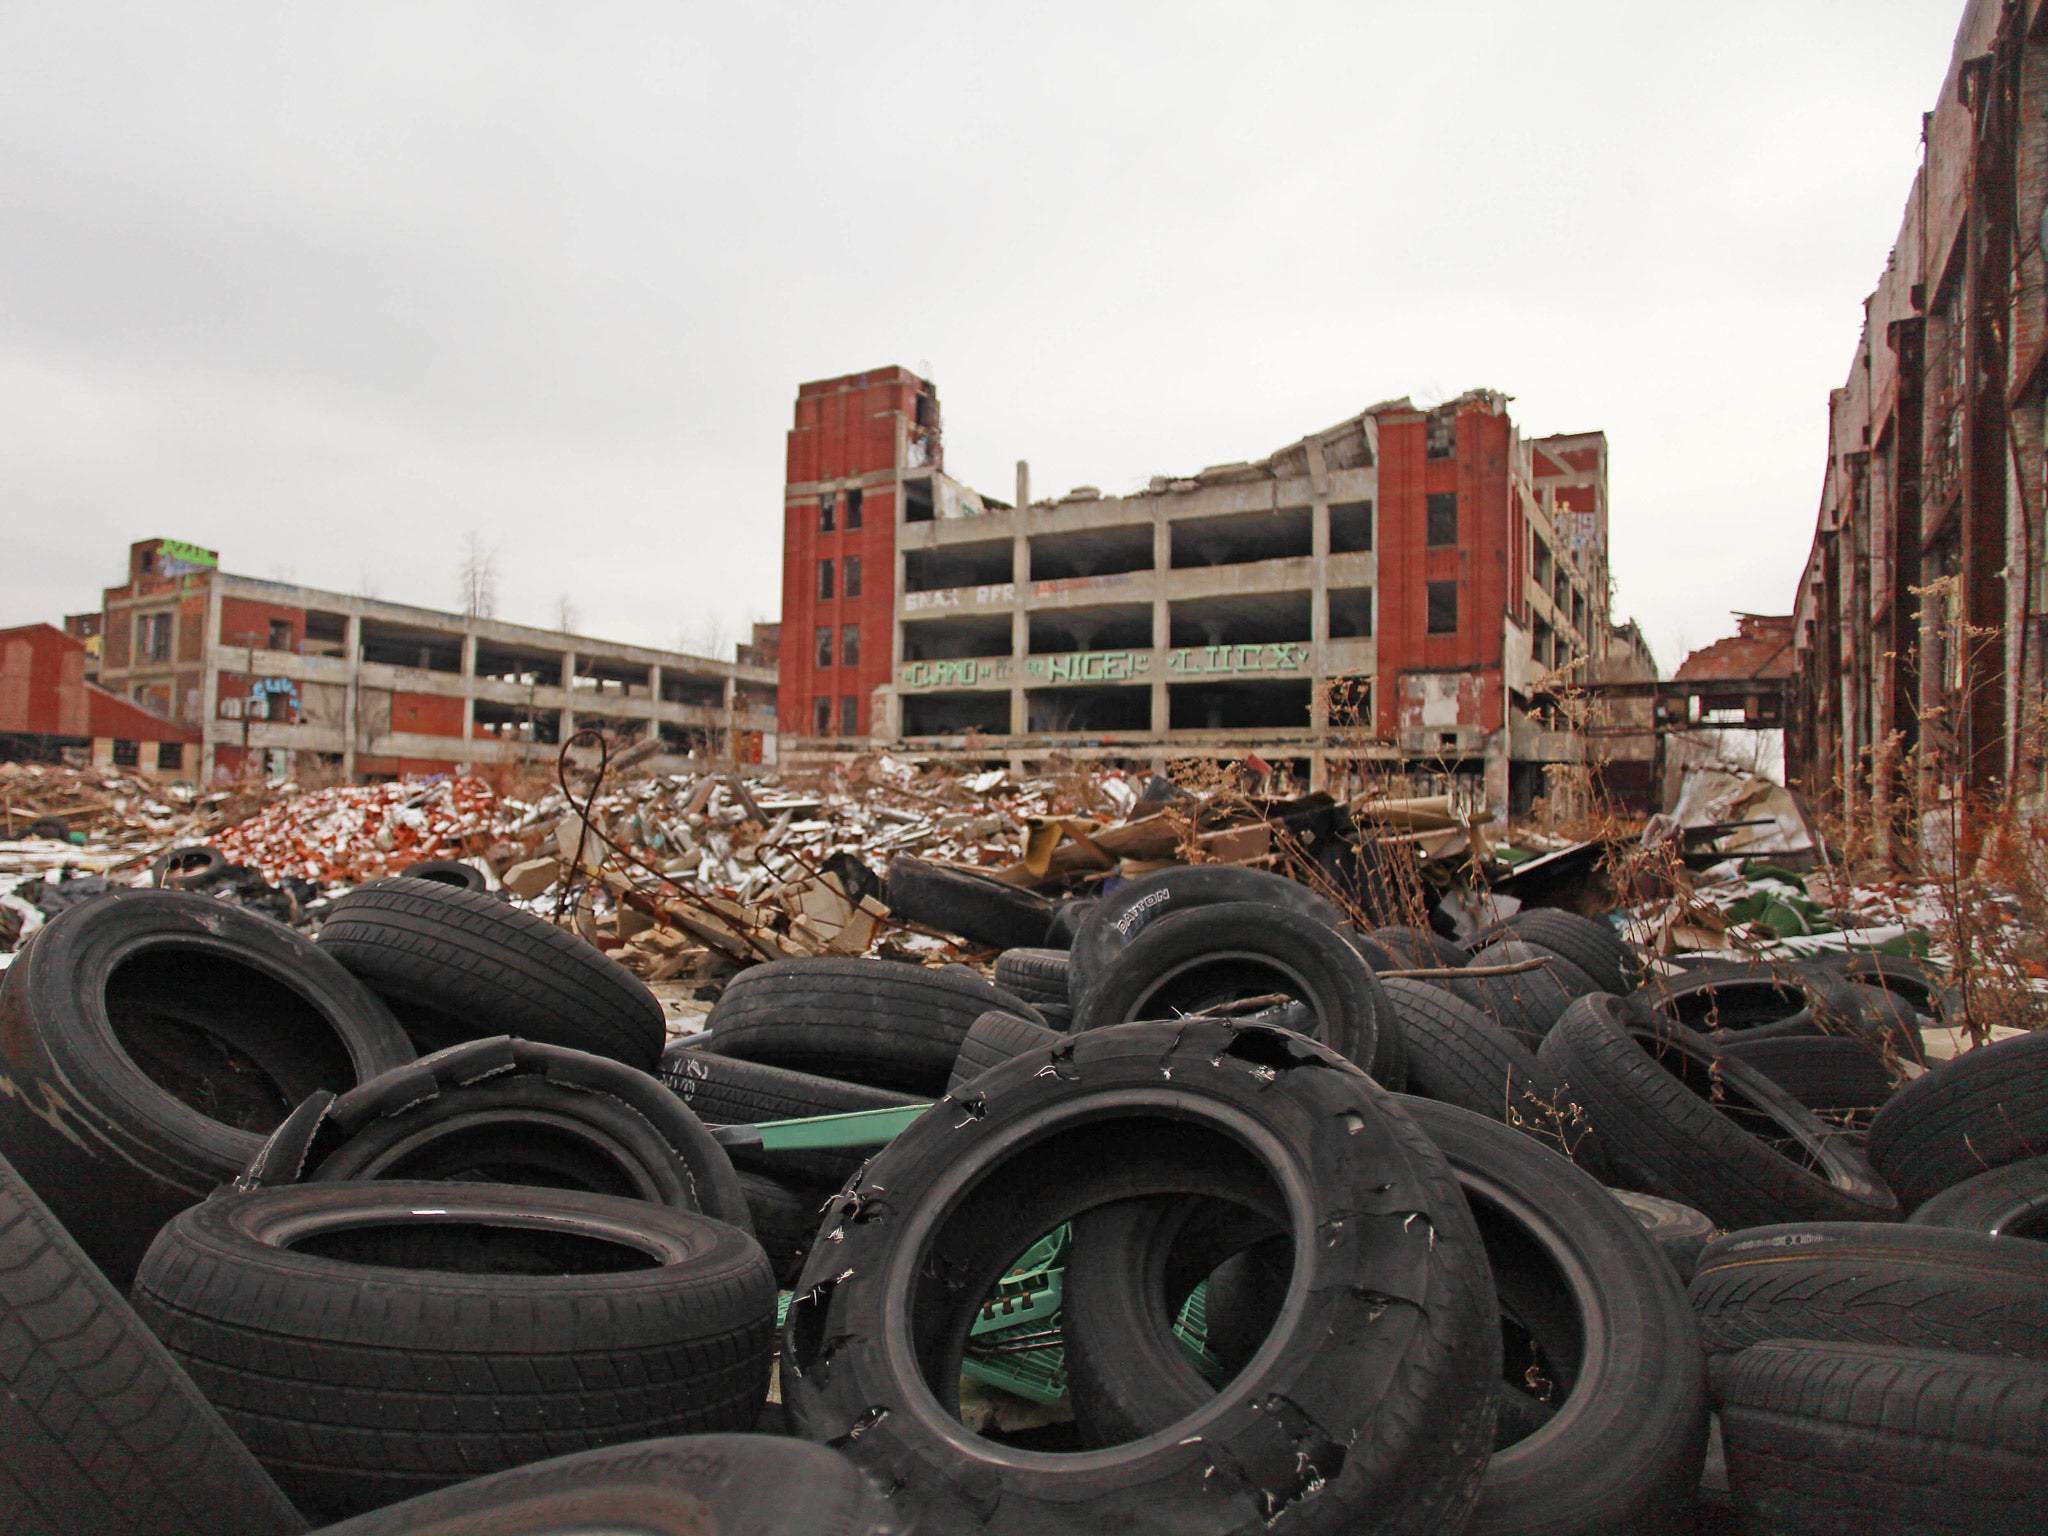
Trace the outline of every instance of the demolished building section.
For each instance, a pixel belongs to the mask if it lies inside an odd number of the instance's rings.
[[[1851,812],[1868,805],[1882,830],[1919,794],[2010,785],[2031,796],[2042,788],[2039,746],[2028,739],[2041,702],[2043,413],[2048,404],[2048,269],[2042,249],[2043,189],[2048,186],[2048,117],[2040,94],[2048,59],[2048,4],[1975,0],[1967,7],[1939,98],[1923,121],[1923,159],[1845,383],[1830,396],[1830,450],[1814,543],[1798,590],[1794,644],[1800,698],[1787,752],[1795,782]]]
[[[1500,393],[1478,389],[1430,410],[1390,400],[1254,463],[1224,464],[1119,497],[1084,486],[1055,499],[1034,499],[1022,463],[1013,504],[980,494],[945,474],[937,395],[930,381],[896,368],[802,385],[789,441],[780,724],[792,761],[827,762],[885,746],[919,759],[961,757],[1022,767],[1052,754],[1148,767],[1179,759],[1288,761],[1315,783],[1356,768],[1401,772],[1412,766],[1486,781],[1492,804],[1528,803],[1546,763],[1584,761],[1583,736],[1535,697],[1541,686],[1593,678],[1610,650],[1605,437],[1598,433],[1523,439]]]

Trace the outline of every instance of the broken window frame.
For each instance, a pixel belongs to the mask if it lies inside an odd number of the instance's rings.
[[[1459,497],[1457,491],[1427,493],[1425,499],[1425,543],[1428,548],[1455,547],[1459,541]]]
[[[829,625],[818,625],[815,629],[815,665],[820,670],[832,668],[833,663],[833,646],[834,634],[833,627]]]
[[[822,533],[835,532],[836,498],[835,493],[828,492],[819,495],[819,516],[818,531]]]
[[[295,649],[292,624],[290,620],[271,619],[269,623],[269,639],[268,648],[275,651],[291,652]]]
[[[1426,583],[1426,633],[1430,635],[1454,635],[1458,633],[1459,612],[1458,581],[1454,578],[1446,580],[1434,580]],[[1442,622],[1447,615],[1448,623]]]
[[[863,493],[861,487],[850,487],[845,494],[843,526],[846,531],[856,531],[862,527],[862,513]]]
[[[835,562],[830,559],[820,559],[818,563],[818,573],[817,596],[819,601],[829,601],[835,598]]]
[[[861,597],[861,557],[857,555],[847,555],[842,561],[844,567],[842,589],[844,598],[851,600]]]

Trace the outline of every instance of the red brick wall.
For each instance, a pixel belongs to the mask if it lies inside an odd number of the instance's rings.
[[[858,700],[857,730],[864,734],[870,727],[870,692],[890,678],[894,591],[894,534],[898,513],[891,485],[864,487],[861,529],[846,531],[843,491],[833,533],[820,532],[818,494],[789,492],[785,497],[783,596],[778,692],[780,729],[785,735],[814,735],[814,700],[830,698],[834,733],[840,728],[840,698],[850,694]],[[904,369],[896,368],[801,385],[787,449],[787,474],[790,485],[885,472],[895,468],[898,413],[914,422],[921,381]],[[854,669],[840,665],[845,626],[855,624],[860,628],[860,662]],[[861,560],[862,587],[859,599],[845,598],[844,561],[850,555]],[[833,631],[833,665],[817,667],[816,630],[823,624]],[[818,599],[818,562],[834,561],[834,598]]]
[[[289,622],[292,627],[292,649],[297,652],[303,640],[305,615],[304,609],[264,603],[242,598],[223,597],[219,638],[222,645],[268,647],[271,621],[278,620]]]
[[[461,737],[463,733],[463,702],[462,698],[431,694],[397,691],[392,694],[391,730],[395,733]]]

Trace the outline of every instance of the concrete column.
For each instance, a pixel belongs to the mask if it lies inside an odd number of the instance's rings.
[[[1166,594],[1171,564],[1171,527],[1164,514],[1164,503],[1156,497],[1151,503],[1153,516],[1153,559],[1152,644],[1156,654],[1169,645],[1171,639],[1170,606]],[[1155,738],[1164,739],[1169,728],[1170,714],[1167,679],[1162,671],[1154,670],[1151,687],[1151,730]]]
[[[208,593],[203,624],[201,654],[203,658],[200,759],[197,768],[199,785],[211,786],[215,765],[215,744],[212,739],[214,724],[218,717],[220,689],[218,653],[223,598],[218,578],[208,581]]]
[[[347,666],[343,715],[343,777],[350,782],[355,781],[357,759],[361,658],[360,615],[352,612],[345,616],[343,647]]]
[[[724,739],[723,746],[725,756],[736,765],[739,760],[739,746],[736,727],[737,679],[729,673],[723,680],[723,701],[722,714]]]
[[[577,657],[573,648],[565,652],[562,664],[561,683],[565,700],[560,716],[558,734],[560,742],[566,742],[575,732],[575,716],[573,706]]]
[[[1028,729],[1028,701],[1026,697],[1026,659],[1029,653],[1029,621],[1026,601],[1030,588],[1030,542],[1022,526],[1024,517],[1021,499],[1019,511],[1013,515],[1013,585],[1011,670],[1010,731],[1013,736],[1024,734]],[[1018,461],[1019,497],[1028,496],[1028,466]]]
[[[472,631],[464,633],[461,650],[461,669],[464,687],[462,730],[463,748],[456,760],[467,763],[475,760],[475,695],[476,665],[478,638]]]

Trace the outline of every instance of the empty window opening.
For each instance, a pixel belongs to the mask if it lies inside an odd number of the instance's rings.
[[[1553,576],[1553,557],[1549,545],[1538,536],[1534,541],[1532,568],[1532,576],[1535,584],[1548,592]]]
[[[1312,610],[1310,593],[1299,592],[1248,597],[1220,597],[1173,602],[1170,607],[1170,644],[1179,647],[1307,642],[1312,639]]]
[[[835,568],[832,559],[818,561],[818,572],[817,595],[820,600],[829,600],[835,597]]]
[[[819,531],[828,533],[835,531],[836,513],[836,497],[829,492],[819,497]]]
[[[662,701],[704,708],[722,709],[725,701],[724,680],[695,678],[684,675],[673,675],[665,672],[662,679],[661,695]]]
[[[646,699],[651,697],[651,673],[648,667],[632,663],[593,657],[579,657],[572,685],[578,690],[603,696]]]
[[[294,627],[290,621],[274,619],[269,622],[269,635],[268,648],[277,651],[292,651],[294,647]]]
[[[906,662],[944,660],[974,657],[1008,657],[1012,650],[1011,618],[1006,613],[905,622],[902,626],[903,658]]]
[[[435,632],[409,631],[399,626],[376,624],[366,620],[360,625],[362,658],[364,662],[460,674],[462,646],[460,638]]]
[[[829,697],[820,697],[814,700],[814,736],[827,736],[831,735],[832,701]]]
[[[841,665],[848,667],[857,667],[860,661],[860,631],[858,625],[848,625],[843,628],[841,648]]]
[[[970,586],[996,585],[1011,582],[1013,569],[1013,545],[1006,540],[905,551],[905,590],[909,592],[935,591]]]
[[[558,652],[527,651],[514,648],[480,645],[476,652],[475,675],[480,678],[530,687],[559,687],[562,681],[564,656]],[[308,626],[309,647],[313,634],[310,616]]]
[[[124,739],[114,739],[112,746],[112,760],[115,766],[124,767],[138,767],[140,760],[140,744],[138,740]]]
[[[1170,730],[1304,729],[1309,727],[1312,685],[1308,680],[1284,681],[1171,684],[1168,689]]]
[[[1171,563],[1175,570],[1310,556],[1313,550],[1312,516],[1309,508],[1299,507],[1267,512],[1175,521],[1171,526]]]
[[[861,488],[855,487],[846,491],[844,505],[844,527],[849,531],[857,530],[862,527],[863,493]]]
[[[1081,530],[1041,536],[1030,540],[1030,571],[1033,582],[1098,578],[1154,569],[1154,533],[1150,523]]]
[[[1334,554],[1371,551],[1374,547],[1374,503],[1370,500],[1334,504],[1329,507],[1330,529],[1330,552]]]
[[[1441,459],[1455,457],[1457,443],[1457,425],[1455,406],[1442,406],[1428,413],[1426,428],[1426,458]]]
[[[1030,691],[1026,694],[1028,729],[1035,734],[1064,734],[1150,730],[1151,690],[1149,686],[1121,687],[1044,689]]]
[[[722,732],[703,727],[663,723],[658,726],[658,734],[664,748],[676,755],[699,757],[711,757],[722,756]]]
[[[1426,500],[1426,542],[1431,548],[1456,545],[1459,537],[1458,496],[1456,492],[1428,493]]]
[[[345,656],[347,621],[345,614],[309,610],[305,616],[303,635],[303,653],[309,655],[339,657]]]
[[[1587,604],[1583,593],[1574,591],[1572,598],[1572,626],[1583,634],[1586,628]]]
[[[167,612],[138,615],[136,623],[136,654],[139,662],[155,662],[168,660],[171,652],[171,630],[173,615]]]
[[[833,663],[833,630],[831,626],[818,626],[815,631],[815,666],[821,669],[830,668]]]
[[[840,698],[840,735],[853,736],[860,734],[858,718],[858,695],[847,694]]]
[[[903,481],[904,509],[904,521],[908,523],[933,521],[934,516],[934,500],[932,482],[928,476]]]
[[[1328,593],[1329,633],[1331,638],[1370,638],[1374,632],[1374,590],[1370,587],[1332,590]]]
[[[965,734],[970,731],[993,735],[1008,735],[1010,726],[1010,694],[1005,690],[998,692],[948,692],[925,694],[906,694],[902,701],[904,735],[911,738]]]
[[[1428,582],[1427,587],[1427,633],[1432,634],[1455,634],[1458,629],[1458,583],[1454,580]]]
[[[1034,612],[1029,617],[1029,650],[1034,654],[1046,654],[1116,650],[1149,650],[1154,643],[1151,605],[1108,606]]]
[[[843,595],[848,599],[858,599],[862,594],[862,580],[861,557],[857,555],[849,555],[843,560],[844,570]]]

